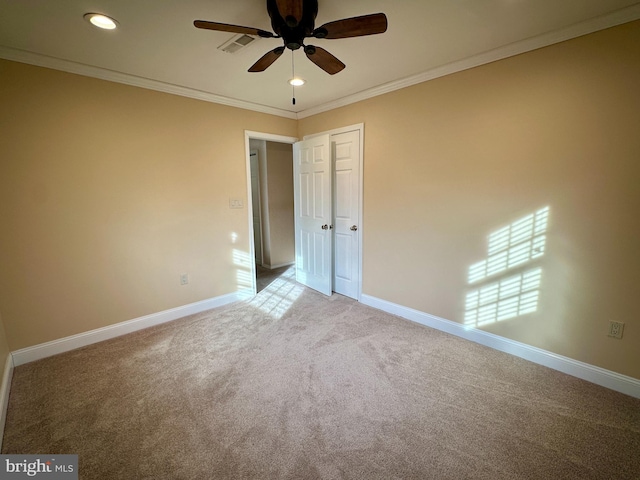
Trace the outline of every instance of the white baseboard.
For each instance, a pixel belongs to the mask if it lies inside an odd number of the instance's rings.
[[[26,348],[12,352],[13,364],[18,366],[44,358],[130,333],[164,323],[207,310],[218,307],[253,296],[251,289],[236,292],[152,314],[119,323]]]
[[[12,355],[8,353],[4,368],[4,372],[2,377],[2,381],[0,385],[0,448],[2,444],[7,412],[12,376],[14,367]]]
[[[636,398],[640,398],[640,380],[553,353],[548,351],[448,320],[371,296],[363,294],[360,301],[364,304],[409,320],[489,347],[588,381],[607,388],[629,395]]]

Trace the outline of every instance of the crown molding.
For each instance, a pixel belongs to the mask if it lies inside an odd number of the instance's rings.
[[[226,97],[194,89],[137,76],[48,56],[4,46],[0,46],[0,58],[85,76],[96,78],[113,82],[157,91],[204,101],[273,115],[293,119],[298,119],[294,112]]]
[[[640,3],[626,8],[554,31],[533,37],[438,67],[419,74],[371,88],[346,97],[298,112],[297,118],[301,119],[348,105],[441,77],[548,46],[608,28],[640,19]]]

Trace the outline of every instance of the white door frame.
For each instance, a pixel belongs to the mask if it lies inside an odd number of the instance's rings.
[[[362,294],[362,268],[363,254],[362,243],[364,227],[363,220],[363,179],[364,167],[363,163],[364,155],[364,123],[361,123],[353,125],[339,128],[303,136],[303,141],[321,135],[327,134],[332,135],[355,131],[359,132],[360,147],[359,156],[359,187],[358,226],[359,234],[357,239],[358,243],[358,259],[359,279],[357,289],[357,300],[360,301]]]
[[[288,144],[292,144],[298,141],[298,137],[294,137],[244,130],[245,144],[245,162],[247,189],[247,212],[249,241],[250,245],[249,258],[253,260],[250,263],[252,283],[250,295],[254,296],[257,294],[255,256],[255,250],[253,224],[253,219],[252,202],[250,201],[251,191],[250,139],[263,140]]]
[[[264,261],[263,252],[264,252],[263,239],[263,226],[262,211],[260,193],[261,188],[260,181],[260,170],[259,165],[260,157],[258,149],[253,148],[249,150],[251,159],[254,155],[257,157],[258,163],[256,163],[256,172],[258,176],[257,188],[258,192],[257,191],[258,198],[257,200],[259,212],[258,213],[259,233],[261,255],[259,264],[263,265]],[[253,217],[253,205],[255,199],[251,198],[251,211]],[[255,193],[252,182],[251,189],[251,196],[252,198]],[[255,238],[255,228],[253,232],[254,238],[254,254],[256,249]],[[253,168],[251,168],[251,176],[254,173]],[[255,225],[255,216],[254,218],[254,227]]]

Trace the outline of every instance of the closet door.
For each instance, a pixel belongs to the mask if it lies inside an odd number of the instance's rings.
[[[334,258],[334,291],[357,300],[359,292],[360,278],[360,261],[359,246],[360,224],[359,220],[360,198],[360,132],[356,130],[332,135],[331,137],[334,178],[333,184],[334,236],[333,254]]]

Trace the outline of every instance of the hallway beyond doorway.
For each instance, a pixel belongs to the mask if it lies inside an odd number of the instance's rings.
[[[256,263],[256,273],[257,281],[256,285],[257,289],[257,294],[263,290],[273,282],[281,276],[291,269],[292,272],[295,272],[295,265],[290,265],[281,267],[274,269],[269,269],[262,266]],[[295,279],[295,273],[293,273],[294,277]]]

